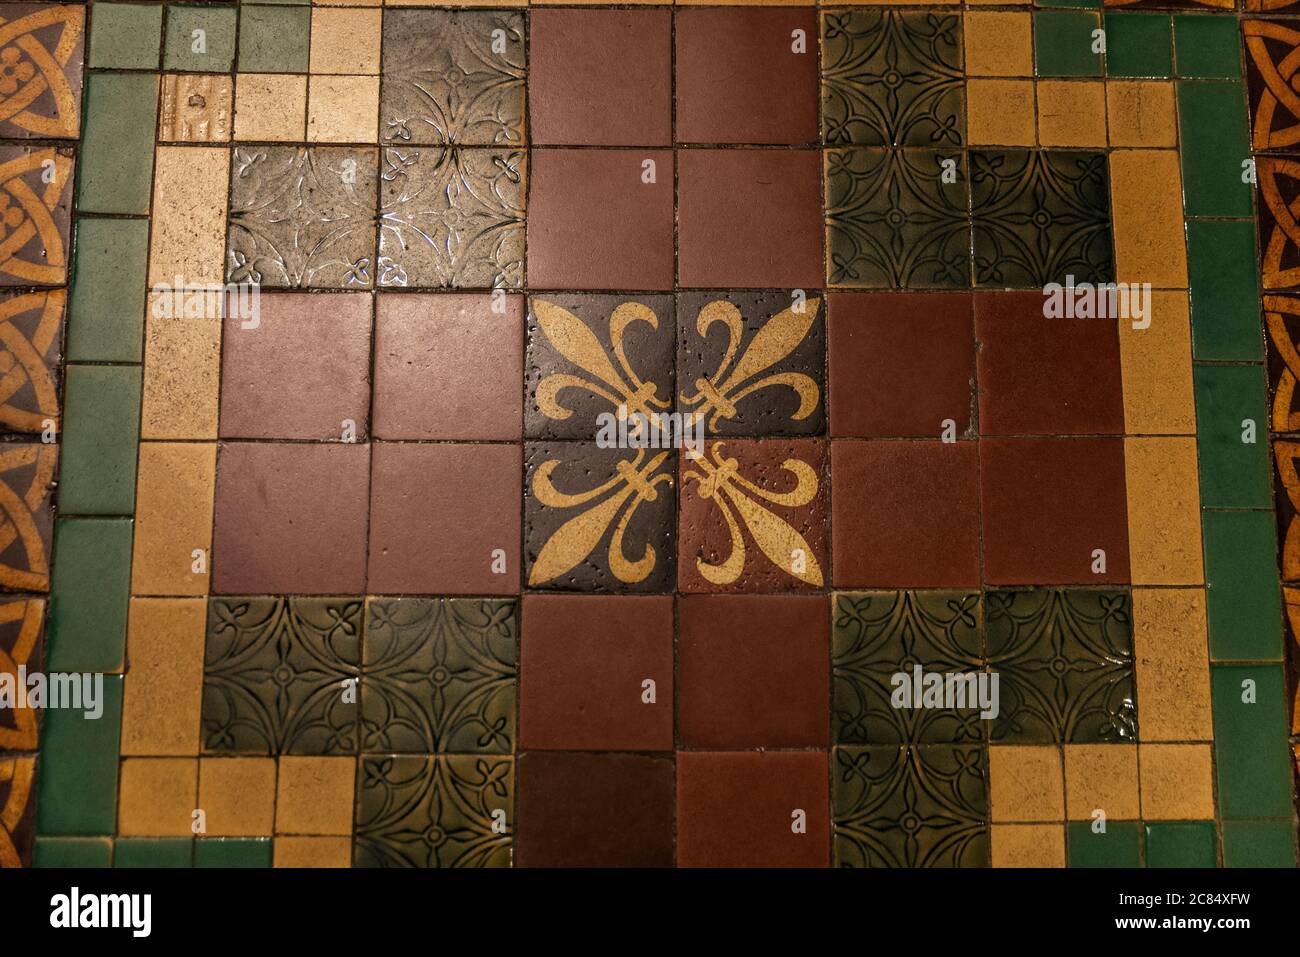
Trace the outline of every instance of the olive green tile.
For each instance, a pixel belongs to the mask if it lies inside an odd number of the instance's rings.
[[[311,19],[311,10],[307,7],[275,6],[246,6],[240,10],[238,62],[240,72],[267,73],[306,73],[308,66]]]
[[[134,512],[137,450],[139,433],[142,375],[140,366],[109,366],[69,365],[66,370],[65,410],[58,504],[61,514],[94,515],[128,515]]]
[[[41,758],[39,763],[37,829],[39,836],[62,835],[99,835],[115,833],[119,742],[122,696],[121,676],[104,675],[102,713],[96,720],[81,711],[68,709],[47,709],[43,717]],[[39,860],[41,854],[39,838],[36,853]]]
[[[1215,740],[1215,759],[1218,785],[1220,817],[1224,819],[1289,817],[1292,813],[1292,757],[1288,745],[1283,671],[1280,665],[1215,665],[1211,669]]]
[[[1033,14],[1036,71],[1038,76],[1047,77],[1082,76],[1100,76],[1102,72],[1101,53],[1093,51],[1099,40],[1093,35],[1100,30],[1101,20],[1097,13],[1078,11],[1040,11]]]
[[[163,6],[157,3],[148,5],[98,2],[93,7],[89,53],[87,66],[97,69],[157,70],[159,66],[160,40]]]
[[[193,865],[194,839],[182,838],[119,838],[116,842],[114,857],[114,868],[187,868]]]
[[[148,214],[152,181],[152,166],[158,105],[158,77],[154,74],[92,73],[87,74],[84,116],[84,131],[79,160],[78,208],[81,212],[138,215]]]
[[[38,837],[35,843],[34,864],[37,868],[71,868],[82,869],[110,867],[113,853],[113,841],[107,837],[67,838],[55,837]]]
[[[1297,866],[1296,842],[1296,824],[1290,819],[1263,821],[1223,821],[1224,867],[1293,868]]]
[[[1217,864],[1217,854],[1215,825],[1213,821],[1147,823],[1145,829],[1145,864],[1151,868],[1214,868]]]
[[[1266,386],[1263,365],[1210,365],[1195,363],[1194,368],[1201,502],[1203,508],[1267,508],[1271,506],[1266,406]]]
[[[1179,82],[1177,92],[1185,214],[1189,217],[1251,217],[1253,213],[1251,185],[1243,180],[1243,162],[1250,158],[1245,95],[1241,81]]]
[[[122,668],[128,608],[132,538],[131,519],[61,518],[56,522],[47,658],[52,671],[118,671]]]
[[[1175,55],[1177,76],[1187,78],[1236,78],[1241,76],[1241,51],[1238,19],[1232,15],[1179,14],[1173,17]]]
[[[195,841],[194,866],[202,868],[267,868],[272,866],[272,841],[266,839],[206,838]]]
[[[173,5],[168,6],[163,63],[164,69],[189,72],[227,72],[232,69],[236,44],[237,11],[234,7]]]
[[[1211,659],[1223,661],[1280,660],[1282,655],[1282,614],[1274,517],[1271,511],[1205,511],[1203,516],[1209,643]]]
[[[149,222],[143,219],[81,218],[77,224],[67,328],[67,359],[71,362],[141,362],[149,231]]]
[[[1107,822],[1105,832],[1095,834],[1092,822],[1077,822],[1068,824],[1067,835],[1067,865],[1072,868],[1098,868],[1139,867],[1141,862],[1141,825],[1137,822]]]
[[[1112,77],[1138,77],[1163,78],[1172,76],[1173,66],[1170,20],[1169,15],[1121,12],[1105,14],[1106,44],[1106,73]]]
[[[1255,227],[1250,221],[1192,221],[1187,223],[1188,262],[1194,354],[1197,359],[1259,361],[1263,355],[1257,272]]]

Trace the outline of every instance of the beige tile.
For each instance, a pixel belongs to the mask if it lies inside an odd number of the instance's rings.
[[[212,147],[162,146],[156,151],[151,233],[149,281],[152,287],[165,286],[187,288],[224,282],[226,213],[229,188],[229,149]]]
[[[307,90],[307,77],[298,75],[260,74],[240,73],[236,79],[234,139],[244,141],[259,141],[302,142],[305,137]]]
[[[277,837],[274,841],[274,866],[286,868],[351,868],[351,839],[344,837]]]
[[[1135,329],[1132,322],[1120,322],[1119,330],[1126,430],[1128,434],[1170,434],[1195,435],[1196,430],[1189,306],[1187,293],[1182,291],[1151,291],[1149,326]]]
[[[1159,436],[1125,438],[1125,461],[1131,580],[1134,585],[1194,585],[1204,583],[1196,439],[1190,437]]]
[[[213,513],[216,444],[143,442],[139,448],[135,531],[132,564],[132,594],[174,596],[207,594]],[[197,558],[194,550],[202,550]]]
[[[1211,744],[1141,744],[1139,749],[1142,813],[1145,820],[1211,820],[1215,815]]]
[[[1171,81],[1108,80],[1106,84],[1110,144],[1115,147],[1172,148],[1177,147],[1177,128],[1174,85]]]
[[[989,784],[992,821],[1047,822],[1063,820],[1064,804],[1060,752],[1056,746],[994,746],[989,749]]]
[[[1180,170],[1178,153],[1168,150],[1113,150],[1110,155],[1110,175],[1117,281],[1131,283],[1149,283],[1156,289],[1183,289],[1187,287],[1187,269]]]
[[[159,140],[165,142],[225,142],[230,140],[232,123],[232,81],[230,76],[221,74],[167,74],[162,77],[162,103],[159,126]]]
[[[1139,818],[1137,751],[1135,744],[1068,745],[1064,746],[1067,817],[1075,821],[1089,821],[1097,809],[1104,811],[1107,821],[1134,820]]]
[[[334,8],[317,6],[312,9],[309,70],[313,74],[327,74],[378,75],[380,67],[381,23],[382,12],[375,8]]]
[[[275,830],[277,834],[328,835],[351,835],[353,828],[353,807],[356,784],[356,759],[352,757],[315,757],[286,755],[279,759]]]
[[[967,126],[968,142],[973,145],[1035,146],[1034,97],[1034,82],[1027,79],[973,79],[967,80]]]
[[[120,751],[124,755],[197,755],[200,743],[200,720],[203,677],[206,605],[202,598],[134,598],[130,600],[127,644],[128,670],[125,677]]]
[[[974,11],[965,13],[963,26],[966,72],[968,76],[1028,77],[1033,75],[1033,49],[1031,16],[1029,12],[1013,11]]]
[[[1044,80],[1037,83],[1038,122],[1039,142],[1044,147],[1090,147],[1103,148],[1107,145],[1105,86],[1102,81],[1082,80]]]
[[[378,114],[379,78],[372,76],[311,76],[308,109],[307,140],[311,142],[370,143],[378,141]]]
[[[219,318],[208,319],[160,318],[150,315],[147,320],[146,331],[141,435],[143,439],[215,439],[217,430],[221,327]],[[151,295],[151,304],[158,298]]]
[[[1137,696],[1140,706],[1141,737],[1143,741],[1210,741],[1213,737],[1210,698],[1205,591],[1199,588],[1181,589],[1134,588],[1132,593],[1134,647],[1136,663]]]
[[[189,837],[193,832],[197,769],[197,760],[190,758],[125,758],[121,764],[119,785],[118,836]]]
[[[206,834],[210,836],[269,836],[272,832],[276,783],[276,761],[270,757],[201,758],[199,773],[199,806],[206,815]]]
[[[993,824],[991,828],[991,861],[993,867],[1008,868],[1060,868],[1066,866],[1064,824]]]

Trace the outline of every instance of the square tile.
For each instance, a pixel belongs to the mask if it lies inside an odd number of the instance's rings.
[[[324,7],[315,5],[311,11],[310,50],[311,72],[317,74],[376,75],[380,73],[381,27],[381,11],[377,9]]]
[[[352,835],[353,803],[355,797],[357,760],[352,757],[327,757],[283,756],[278,761],[274,825],[276,834],[335,835]]]
[[[1060,868],[1065,866],[1065,830],[1061,824],[1019,824],[1003,825],[993,824],[990,829],[991,867],[1022,868]]]
[[[158,70],[164,4],[133,4],[104,2],[95,12],[92,36],[87,60],[90,67],[97,69]]]
[[[1125,440],[1125,461],[1129,508],[1128,513],[1130,563],[1134,584],[1193,585],[1203,583],[1200,498],[1198,494],[1196,444],[1192,437],[1133,437]]]
[[[829,651],[828,602],[824,596],[739,596],[713,595],[683,597],[678,604],[678,643],[677,690],[680,738],[685,747],[710,749],[825,747],[827,743],[828,707],[828,677],[825,665]]]
[[[1217,839],[1213,821],[1148,823],[1145,827],[1145,863],[1148,868],[1212,868],[1217,866]]]
[[[1107,821],[1137,819],[1143,816],[1145,806],[1139,811],[1138,752],[1136,745],[1111,743],[1097,745],[1067,744],[1064,748],[1066,792],[1066,815],[1069,820],[1094,820],[1097,810],[1102,811]],[[1145,784],[1146,770],[1144,766],[1143,772]]]
[[[378,270],[377,281],[380,286],[518,288],[523,285],[527,156],[520,150],[391,147],[383,150]],[[541,187],[533,185],[534,196]]]
[[[1052,822],[1065,820],[1064,776],[1060,749],[1055,746],[1028,746],[1000,745],[989,748],[989,800],[991,821]]]
[[[131,567],[133,595],[206,595],[208,588],[208,557],[211,551],[211,541],[216,449],[212,443],[179,443],[142,442],[139,449],[135,534]]]
[[[249,141],[279,141],[298,142],[306,139],[305,126],[307,95],[307,76],[242,73],[236,76],[234,139]]]
[[[1141,866],[1141,850],[1142,828],[1139,822],[1107,823],[1102,831],[1095,830],[1095,823],[1072,823],[1067,826],[1068,867],[1073,868],[1136,868]]]
[[[311,10],[307,7],[280,5],[265,6],[240,4],[238,67],[239,73],[304,73],[308,72],[311,25]]]
[[[309,77],[307,125],[307,138],[309,142],[371,143],[376,141],[378,134],[376,114],[380,88],[379,79],[373,76],[346,76],[329,75]]]
[[[515,594],[519,592],[520,514],[522,471],[521,450],[518,445],[390,443],[376,443],[372,448],[367,592],[374,593],[416,594]]]
[[[667,146],[672,143],[673,80],[672,71],[672,12],[667,9],[537,9],[530,12],[528,79],[529,115],[532,142],[541,145]]]
[[[162,77],[163,87],[159,126],[159,141],[196,143],[207,142],[225,142],[230,141],[233,121],[233,84],[230,76],[214,76],[203,74],[169,75]],[[223,199],[220,212],[225,213]],[[223,192],[228,183],[222,183]]]
[[[1242,76],[1242,53],[1238,25],[1231,16],[1211,16],[1182,14],[1173,16],[1174,46],[1177,74],[1181,77],[1212,78],[1233,78]]]
[[[1255,230],[1249,222],[1192,220],[1187,223],[1188,268],[1191,287],[1191,305],[1194,355],[1196,359],[1257,360],[1262,356],[1259,311],[1260,280],[1256,278],[1256,255]],[[1274,267],[1272,257],[1266,253],[1261,270],[1264,288],[1270,287]],[[1267,177],[1269,168],[1263,166],[1261,173]],[[1267,215],[1261,214],[1261,224],[1267,220]]]
[[[979,464],[976,443],[902,440],[849,441],[834,441],[831,453],[833,563],[835,587],[977,587],[980,583]]]
[[[273,593],[358,594],[364,590],[370,448],[366,445],[344,444],[225,443],[219,447],[213,549],[213,592],[224,594]]]
[[[1142,738],[1144,742],[1210,740],[1213,736],[1210,697],[1210,679],[1207,646],[1205,592],[1200,589],[1135,589],[1133,593],[1133,630],[1138,696],[1142,703]]]
[[[3,253],[0,257],[0,286],[38,286],[61,285],[67,281],[74,163],[70,149],[0,144],[0,179],[4,192],[0,194],[0,219],[6,232]]]
[[[1107,144],[1106,86],[1103,81],[1041,80],[1036,84],[1039,142],[1043,147],[1081,147],[1104,148]]]
[[[208,834],[215,836],[266,836],[272,833],[275,802],[277,769],[275,761],[269,758],[237,757],[201,758],[198,764],[198,805],[205,813]]]
[[[1106,39],[1106,72],[1109,77],[1171,77],[1173,72],[1173,61],[1170,17],[1166,14],[1154,14],[1123,11],[1106,13],[1104,23]]]
[[[41,836],[110,834],[116,831],[119,765],[118,752],[123,683],[119,676],[105,676],[103,688],[103,711],[99,719],[90,719],[86,713],[69,709],[53,709],[43,716],[41,732],[42,747],[37,804],[37,831]],[[35,853],[37,865],[42,866],[40,847]],[[56,670],[52,660],[47,666]]]
[[[163,59],[163,69],[170,71],[203,72],[223,73],[232,70],[236,45],[237,10],[233,7],[192,6],[168,4]]]
[[[1036,142],[1036,127],[1032,111],[1025,109],[1025,105],[1034,103],[1035,85],[1030,79],[983,79],[972,77],[966,82],[967,104],[967,138],[971,146],[1034,146]]]
[[[1102,27],[1099,13],[1077,11],[1035,11],[1033,15],[1037,76],[1099,76],[1102,72],[1100,51],[1095,33]]]
[[[536,149],[532,151],[533,179],[527,229],[529,286],[535,289],[649,290],[673,288],[673,154],[667,151],[640,151]]]
[[[141,358],[150,223],[143,220],[80,217],[75,228],[75,255],[70,274],[71,291],[68,295],[67,338],[67,361],[97,361],[139,362]],[[64,293],[51,291],[46,297],[61,298]]]
[[[194,758],[129,758],[122,761],[117,823],[117,833],[121,836],[190,836],[194,822],[193,811],[204,807],[196,798],[200,763]]]
[[[519,759],[518,833],[516,867],[671,867],[674,862],[674,767],[672,757],[626,754],[529,753]]]
[[[385,13],[383,31],[383,84],[380,107],[381,140],[415,144],[522,146],[525,139],[525,46],[523,14],[496,11],[430,10],[396,10]]]
[[[1180,820],[1213,818],[1215,810],[1211,744],[1142,744],[1138,752],[1141,771],[1141,789],[1142,817],[1148,820]]]
[[[120,671],[123,664],[130,585],[130,561],[132,526],[130,518],[106,519],[60,517],[56,527],[55,546],[59,556],[58,566],[52,577],[48,652],[50,669],[54,671]]]
[[[1203,517],[1204,523],[1209,641],[1211,658],[1215,660],[1278,660],[1281,656],[1281,610],[1276,568],[1277,542],[1273,515],[1266,511],[1206,511]]]
[[[1261,438],[1267,422],[1266,400],[1267,388],[1263,367],[1259,365],[1215,365],[1195,364],[1194,371],[1196,396],[1201,495],[1202,505],[1207,508],[1263,508],[1270,504],[1268,446]]]
[[[1177,144],[1177,129],[1174,84],[1165,82],[1115,80],[1105,83],[1110,144],[1115,147],[1175,148]]]
[[[65,423],[62,439],[62,465],[59,492],[60,508],[64,513],[122,515],[133,512],[141,398],[141,371],[139,367],[74,365],[65,367]],[[48,456],[32,446],[23,457],[10,456],[10,469],[22,464],[36,465],[40,477],[28,475],[33,488],[14,487],[34,510],[53,474],[54,463],[41,461]],[[20,474],[9,478],[9,482],[21,482]],[[51,458],[56,449],[48,449]]]
[[[203,668],[206,602],[199,598],[169,599],[131,598],[127,652],[130,668],[125,678],[120,749],[123,755],[171,756],[192,756],[198,754]]]
[[[152,184],[152,156],[158,120],[158,77],[150,74],[95,73],[87,78],[85,95],[87,118],[81,144],[81,155],[77,192],[77,209],[82,213],[147,215]],[[76,127],[74,123],[65,135],[75,135]],[[36,124],[39,129],[47,124]]]
[[[1240,82],[1207,81],[1178,83],[1178,107],[1185,210],[1188,216],[1250,217],[1252,213],[1251,185],[1243,180],[1243,162],[1249,158],[1249,138],[1243,86]]]
[[[1032,22],[1030,14],[1026,12],[971,10],[966,11],[963,18],[965,72],[967,76],[1029,77],[1033,75],[1033,55]]]
[[[45,621],[46,602],[39,599],[7,599],[0,602],[0,671],[11,687],[19,683],[19,668],[24,668],[27,673],[42,673],[44,662],[43,628]],[[35,751],[39,744],[39,710],[28,702],[7,702],[4,716],[0,720],[0,751],[9,752]],[[28,789],[31,785],[31,768],[23,769],[10,764],[0,766],[0,775],[10,775],[6,780],[15,788]],[[13,799],[19,806],[9,812],[13,815],[20,815],[26,798],[14,792]],[[17,780],[14,775],[26,775],[26,785]],[[9,807],[6,801],[0,799],[0,807]],[[6,815],[9,825],[13,826],[13,819]]]

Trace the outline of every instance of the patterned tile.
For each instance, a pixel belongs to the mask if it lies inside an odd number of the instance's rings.
[[[217,76],[202,74],[177,74],[162,77],[162,104],[160,113],[159,140],[166,142],[225,142],[230,141],[233,123],[233,80],[228,76]]]
[[[1300,287],[1300,223],[1296,222],[1300,209],[1300,155],[1260,156],[1256,161],[1256,174],[1260,201],[1257,205],[1259,238],[1259,248],[1262,252],[1260,283],[1264,289],[1295,289]]]
[[[74,165],[70,150],[4,144],[0,149],[0,286],[59,285],[66,281],[69,245],[71,189]]]
[[[49,590],[50,559],[53,516],[51,499],[59,446],[42,443],[14,443],[0,446],[0,510],[4,518],[0,530],[0,591],[45,592]]]
[[[38,599],[11,599],[0,602],[0,675],[4,675],[18,685],[18,668],[24,667],[29,674],[43,671],[44,661],[42,631],[45,615],[45,602]],[[38,749],[38,710],[7,705],[0,713],[0,753],[30,751]],[[2,852],[0,852],[0,866],[4,866]]]
[[[40,3],[12,3],[0,8],[0,118],[0,138],[76,138],[79,132],[84,42],[85,9],[81,6]]]
[[[1300,46],[1300,31],[1293,22],[1251,19],[1242,21],[1247,83],[1250,107],[1251,147],[1254,152],[1294,148],[1300,141],[1300,109],[1293,86],[1300,66],[1296,51]]]
[[[57,424],[60,419],[58,374],[66,293],[62,290],[21,294],[0,294],[0,367],[4,374],[3,400],[0,404],[0,430],[27,433],[46,432],[48,419]]]
[[[31,866],[35,839],[36,791],[34,785],[36,758],[32,756],[0,757],[0,869]]]

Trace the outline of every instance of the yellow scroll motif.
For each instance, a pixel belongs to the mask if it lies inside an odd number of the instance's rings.
[[[48,420],[58,427],[58,395],[48,357],[59,330],[65,298],[63,289],[22,295],[0,302],[0,424],[12,430],[33,433],[44,431]],[[16,318],[39,309],[40,315],[29,338],[14,322]],[[33,390],[32,408],[23,408],[13,403],[13,397],[29,382]]]
[[[12,836],[24,816],[33,786],[35,758],[31,757],[0,758],[0,793],[7,793],[0,807],[0,868],[16,868],[21,866],[21,860]]]
[[[1300,65],[1300,32],[1289,29],[1276,22],[1264,20],[1243,20],[1242,28],[1248,54],[1254,62],[1265,85],[1252,122],[1252,147],[1258,151],[1288,147],[1300,142],[1300,96],[1292,85]],[[1290,48],[1280,62],[1275,63],[1266,43],[1266,39],[1278,41]]]
[[[1284,178],[1300,181],[1300,164],[1293,160],[1260,157],[1257,167],[1257,175],[1260,194],[1274,220],[1264,251],[1261,279],[1264,288],[1279,288],[1300,285],[1300,267],[1283,268],[1282,259],[1289,249],[1300,249],[1300,227],[1295,218],[1300,212],[1300,196],[1288,206],[1283,197],[1279,179]]]
[[[20,545],[19,561],[0,561],[0,584],[11,590],[46,592],[49,587],[49,564],[44,540],[37,523],[37,512],[45,507],[57,457],[57,447],[53,445],[15,444],[0,453],[0,555],[4,555],[16,542]],[[34,468],[25,488],[14,486],[14,473],[34,464]]]
[[[0,628],[7,628],[19,622],[17,639],[13,648],[7,651],[0,646],[0,673],[11,674],[16,684],[19,666],[29,666],[39,641],[45,603],[38,599],[0,603]],[[0,722],[0,750],[19,751],[35,750],[38,743],[36,712],[30,708],[5,709],[6,718],[12,717],[14,728]]]
[[[48,148],[32,151],[0,165],[0,272],[27,284],[60,284],[66,280],[66,263],[63,240],[52,214],[69,180],[72,169],[72,160]],[[21,258],[33,238],[38,239],[43,251],[43,257]]]
[[[60,138],[76,138],[79,132],[79,104],[68,82],[64,69],[80,42],[84,24],[84,9],[74,5],[51,6],[6,22],[0,14],[0,121],[5,120],[37,137]],[[47,49],[34,33],[56,24],[63,26],[53,49]],[[54,116],[48,116],[28,109],[48,90],[53,98]]]
[[[1300,644],[1300,588],[1283,586],[1283,595],[1290,639]],[[1300,687],[1298,687],[1292,705],[1292,734],[1300,734]],[[1300,745],[1297,745],[1297,758],[1300,759]]]

